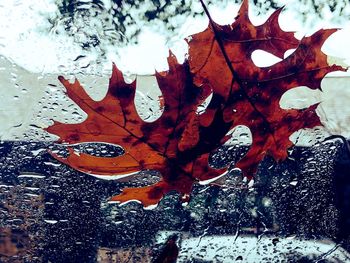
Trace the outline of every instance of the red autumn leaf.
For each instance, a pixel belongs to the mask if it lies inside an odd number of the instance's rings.
[[[97,102],[91,99],[78,82],[70,83],[62,77],[58,78],[67,89],[67,95],[87,113],[88,117],[84,122],[76,124],[66,124],[56,122],[46,130],[60,137],[60,142],[71,144],[86,142],[103,142],[121,145],[125,151],[123,155],[111,158],[93,156],[85,153],[76,154],[73,149],[69,148],[70,154],[66,159],[53,154],[55,158],[77,170],[90,174],[103,175],[120,175],[121,178],[145,169],[158,170],[162,175],[163,179],[154,185],[135,189],[124,189],[120,195],[111,200],[123,202],[130,200],[139,200],[146,206],[157,204],[162,197],[167,193],[174,190],[182,194],[184,199],[188,198],[194,181],[204,180],[218,176],[226,170],[222,169],[217,170],[209,167],[208,161],[209,153],[220,145],[220,140],[225,134],[225,130],[218,129],[216,139],[208,141],[208,136],[212,133],[212,129],[205,128],[201,135],[197,132],[191,133],[195,129],[198,116],[196,112],[197,108],[208,95],[204,89],[193,86],[190,72],[187,64],[180,65],[171,53],[168,59],[169,65],[169,71],[156,74],[164,102],[164,112],[160,118],[151,123],[144,122],[137,113],[134,101],[136,86],[136,82],[129,84],[124,82],[122,73],[114,65],[107,94],[103,100]]]
[[[295,39],[292,32],[284,32],[277,22],[282,9],[275,11],[264,24],[255,27],[250,21],[248,15],[248,0],[244,0],[234,23],[227,26],[220,26],[211,21],[209,27],[202,32],[191,36],[189,42],[189,62],[195,85],[199,86],[205,84],[211,86],[213,97],[205,114],[201,115],[200,123],[205,126],[210,125],[218,109],[223,110],[223,118],[226,123],[232,123],[232,128],[238,125],[248,126],[252,134],[253,141],[249,151],[236,165],[249,180],[253,177],[261,160],[267,155],[271,156],[277,161],[284,160],[287,156],[287,149],[291,147],[293,143],[289,140],[290,135],[303,128],[312,128],[322,124],[316,112],[317,104],[313,105],[308,108],[299,110],[292,109],[286,110],[280,108],[279,101],[285,92],[299,86],[306,86],[312,89],[321,89],[321,81],[327,73],[339,70],[346,71],[342,67],[328,64],[327,57],[321,50],[323,43],[337,29],[320,30],[309,37],[305,37],[299,41]],[[296,49],[292,54],[280,62],[268,67],[261,68],[256,66],[251,58],[253,51],[261,49],[282,58],[287,50]],[[224,55],[228,56],[226,61]]]
[[[62,77],[58,77],[67,90],[67,94],[87,115],[87,119],[81,123],[74,124],[55,123],[46,130],[61,137],[58,142],[72,144],[87,142],[102,142],[116,144],[124,148],[125,154],[115,157],[98,157],[83,153],[76,154],[70,146],[67,159],[54,154],[55,158],[77,170],[90,174],[101,175],[117,175],[120,179],[143,170],[158,170],[163,177],[158,183],[145,187],[123,189],[122,193],[112,198],[113,201],[125,202],[131,200],[139,200],[144,206],[155,205],[166,194],[171,191],[176,191],[181,194],[183,200],[188,200],[192,186],[196,182],[215,178],[226,172],[228,168],[214,169],[208,163],[209,154],[229,139],[227,133],[237,125],[245,125],[250,128],[253,138],[253,143],[249,151],[237,164],[247,178],[252,178],[260,162],[266,155],[271,155],[277,162],[287,158],[287,149],[293,145],[288,136],[302,128],[311,128],[321,124],[315,111],[317,104],[302,110],[285,110],[280,108],[279,101],[283,93],[298,86],[307,86],[314,89],[319,89],[322,78],[329,72],[344,69],[338,66],[328,66],[327,56],[321,52],[321,47],[324,42],[335,30],[321,30],[299,41],[293,37],[293,33],[282,31],[278,24],[278,16],[282,10],[277,11],[261,26],[252,25],[248,17],[248,1],[244,1],[235,22],[228,26],[220,26],[213,23],[203,32],[193,35],[189,41],[189,58],[181,66],[171,53],[168,59],[169,71],[155,74],[162,94],[161,98],[163,113],[159,119],[150,123],[143,121],[138,114],[134,102],[136,83],[128,84],[124,82],[122,73],[114,66],[107,94],[101,101],[93,101],[78,82],[70,83]],[[254,50],[262,49],[282,58],[284,53],[291,48],[296,48],[293,54],[271,67],[259,68],[252,62],[251,55]],[[213,96],[203,115],[199,115],[196,110],[212,92]]]

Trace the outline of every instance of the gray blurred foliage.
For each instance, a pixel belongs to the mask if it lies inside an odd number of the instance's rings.
[[[75,39],[75,43],[80,43],[82,48],[86,50],[96,49],[103,57],[108,50],[108,46],[124,46],[131,43],[137,43],[137,37],[144,26],[152,26],[168,38],[174,37],[177,33],[185,18],[191,16],[193,17],[205,15],[201,7],[198,0],[154,0],[150,1],[116,0],[57,0],[58,12],[56,16],[48,19],[52,26],[53,31],[57,33],[66,33]],[[311,24],[316,23],[321,19],[330,19],[328,14],[332,14],[332,22],[342,23],[350,14],[350,6],[349,1],[345,0],[300,0],[286,6],[300,13],[300,19]],[[250,2],[256,15],[265,14],[268,10],[275,9],[281,6],[278,0],[254,0]],[[207,5],[213,5],[225,7],[229,1],[240,3],[242,0],[224,0],[220,1],[206,0]]]

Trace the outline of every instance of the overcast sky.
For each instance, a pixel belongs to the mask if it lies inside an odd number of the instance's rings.
[[[57,12],[57,7],[53,0],[37,0],[35,1],[2,1],[0,8],[0,54],[6,57],[20,66],[32,72],[51,73],[73,72],[78,68],[93,63],[99,57],[96,52],[85,53],[87,57],[74,63],[75,58],[82,54],[84,54],[79,45],[70,38],[63,34],[48,33],[49,24],[46,18],[53,17]],[[186,53],[187,49],[185,42],[181,39],[189,35],[204,30],[208,23],[207,18],[189,18],[182,25],[179,34],[169,41],[164,36],[161,32],[157,32],[152,28],[143,27],[137,45],[130,45],[124,48],[111,48],[108,54],[108,59],[104,64],[103,69],[91,67],[91,72],[104,70],[105,74],[110,71],[111,60],[115,62],[125,73],[152,74],[155,68],[159,70],[166,69],[166,57],[168,53],[168,48],[172,49],[181,61]],[[280,23],[283,29],[297,31],[299,37],[310,33],[318,28],[331,26],[326,19],[322,22],[316,24],[314,28],[303,25],[297,15],[298,7],[297,1],[281,1],[281,4],[289,5],[289,9],[280,16]],[[350,52],[346,52],[350,44],[350,21],[342,25],[345,29],[331,37],[324,48],[330,55],[344,58],[350,64]],[[225,9],[211,6],[210,11],[215,21],[221,24],[227,24],[233,22],[239,6],[235,4],[229,4]],[[259,51],[253,58],[259,66],[269,65],[277,60]],[[257,17],[251,15],[252,22],[263,23],[267,15]]]

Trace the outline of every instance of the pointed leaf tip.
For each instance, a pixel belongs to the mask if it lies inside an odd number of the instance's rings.
[[[243,0],[241,4],[240,8],[235,18],[235,21],[239,20],[243,20],[245,19],[249,21],[249,1],[247,0]],[[235,23],[234,21],[233,24]]]
[[[67,81],[66,80],[61,74],[59,77],[58,75],[58,79],[63,85],[63,82]]]
[[[249,0],[243,0],[239,10],[238,13],[239,16],[245,15],[243,16],[248,16],[249,6]]]
[[[169,54],[167,58],[167,61],[169,66],[169,70],[175,66],[179,64],[177,58],[173,52],[172,53],[171,49],[169,49]]]

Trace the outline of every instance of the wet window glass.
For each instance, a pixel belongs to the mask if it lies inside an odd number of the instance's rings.
[[[17,0],[0,2],[0,262],[52,263],[179,262],[350,262],[350,111],[349,40],[350,26],[349,22],[350,6],[348,1],[307,0],[290,2],[281,0],[183,1],[55,0],[26,1]]]

